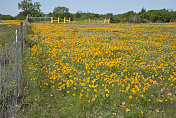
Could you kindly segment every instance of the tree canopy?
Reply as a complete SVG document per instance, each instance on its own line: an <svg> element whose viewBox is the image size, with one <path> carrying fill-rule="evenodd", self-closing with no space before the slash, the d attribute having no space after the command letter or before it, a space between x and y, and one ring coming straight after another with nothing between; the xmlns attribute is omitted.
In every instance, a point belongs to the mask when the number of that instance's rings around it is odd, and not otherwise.
<svg viewBox="0 0 176 118"><path fill-rule="evenodd" d="M53 14L55 17L61 17L62 18L70 16L69 15L69 8L65 7L56 7L55 9L54 7Z"/></svg>
<svg viewBox="0 0 176 118"><path fill-rule="evenodd" d="M135 13L134 11L130 11L126 13L113 16L112 21L113 22L123 22L138 23L143 23L154 22L152 23L159 22L163 22L161 23L168 22L176 22L176 11L169 10L165 9L155 10L150 10L148 11L143 8L142 9L139 13Z"/></svg>
<svg viewBox="0 0 176 118"><path fill-rule="evenodd" d="M32 0L23 0L22 2L21 0L19 4L18 2L18 9L24 10L23 11L24 15L30 14L31 15L39 14L41 10L40 9L41 6L39 2L34 2L33 4Z"/></svg>

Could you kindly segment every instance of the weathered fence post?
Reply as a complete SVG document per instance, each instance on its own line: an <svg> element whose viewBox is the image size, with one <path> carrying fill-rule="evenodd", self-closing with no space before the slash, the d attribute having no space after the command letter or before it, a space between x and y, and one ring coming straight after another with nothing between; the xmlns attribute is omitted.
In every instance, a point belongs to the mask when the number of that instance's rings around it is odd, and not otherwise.
<svg viewBox="0 0 176 118"><path fill-rule="evenodd" d="M69 19L69 24L71 21L70 20L70 16Z"/></svg>

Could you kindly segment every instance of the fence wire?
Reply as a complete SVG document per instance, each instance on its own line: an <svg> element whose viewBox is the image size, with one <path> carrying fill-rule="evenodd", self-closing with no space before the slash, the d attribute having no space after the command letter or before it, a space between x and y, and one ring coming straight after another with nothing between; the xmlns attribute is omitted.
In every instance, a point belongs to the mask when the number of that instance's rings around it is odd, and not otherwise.
<svg viewBox="0 0 176 118"><path fill-rule="evenodd" d="M14 34L14 38L13 39L9 45L5 50L5 51L0 58L0 118L8 118L15 117L18 109L18 104L20 101L22 97L23 90L24 84L22 76L22 67L23 55L25 47L26 28L27 24L27 19L23 22L21 22L21 24L16 31L16 34Z"/></svg>

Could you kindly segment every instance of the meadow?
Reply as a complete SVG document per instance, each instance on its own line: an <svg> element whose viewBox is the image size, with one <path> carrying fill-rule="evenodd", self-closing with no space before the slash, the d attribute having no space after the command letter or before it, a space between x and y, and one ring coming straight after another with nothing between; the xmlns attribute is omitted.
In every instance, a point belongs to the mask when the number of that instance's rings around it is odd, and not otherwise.
<svg viewBox="0 0 176 118"><path fill-rule="evenodd" d="M28 48L25 53L24 66L24 75L27 82L24 99L19 113L19 117L51 117L55 118L62 117L118 117L176 117L176 61L176 23L157 23L135 24L124 23L114 24L52 24L34 23L29 25L28 34L26 41L26 45Z"/></svg>
<svg viewBox="0 0 176 118"><path fill-rule="evenodd" d="M20 20L5 20L3 21L4 20L0 21L0 54L2 54L5 50L11 41L14 40L15 36L15 30L16 30L18 25L20 25Z"/></svg>

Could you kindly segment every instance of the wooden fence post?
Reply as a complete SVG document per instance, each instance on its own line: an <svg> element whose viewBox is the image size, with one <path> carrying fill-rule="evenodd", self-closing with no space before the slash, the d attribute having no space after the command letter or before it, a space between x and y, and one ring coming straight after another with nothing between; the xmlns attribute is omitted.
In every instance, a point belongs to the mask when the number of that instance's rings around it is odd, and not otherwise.
<svg viewBox="0 0 176 118"><path fill-rule="evenodd" d="M60 21L59 20L59 16L58 19L58 24Z"/></svg>
<svg viewBox="0 0 176 118"><path fill-rule="evenodd" d="M65 22L65 16L64 18L64 24Z"/></svg>
<svg viewBox="0 0 176 118"><path fill-rule="evenodd" d="M51 23L53 23L53 17L51 17Z"/></svg>

